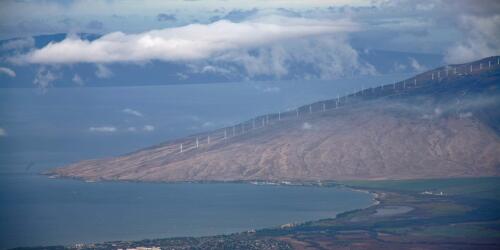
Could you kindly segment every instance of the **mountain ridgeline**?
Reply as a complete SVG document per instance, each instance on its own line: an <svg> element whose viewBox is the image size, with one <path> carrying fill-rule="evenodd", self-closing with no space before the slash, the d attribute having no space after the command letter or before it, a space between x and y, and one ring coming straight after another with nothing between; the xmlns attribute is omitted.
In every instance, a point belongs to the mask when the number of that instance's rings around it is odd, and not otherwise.
<svg viewBox="0 0 500 250"><path fill-rule="evenodd" d="M83 161L65 167L53 169L49 174L88 180L166 181L285 181L345 180L354 179L403 179L482 176L500 176L500 56L483 59L472 63L442 67L396 83L363 90L353 94L311 104L288 112L264 115L234 126L169 142L117 157Z"/></svg>

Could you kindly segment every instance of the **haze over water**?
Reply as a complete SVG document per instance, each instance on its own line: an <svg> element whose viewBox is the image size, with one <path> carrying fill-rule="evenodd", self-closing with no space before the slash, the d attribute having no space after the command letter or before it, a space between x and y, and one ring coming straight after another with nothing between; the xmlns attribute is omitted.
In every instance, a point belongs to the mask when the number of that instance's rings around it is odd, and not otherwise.
<svg viewBox="0 0 500 250"><path fill-rule="evenodd" d="M389 82L404 77L392 75L367 79L353 79L336 82L326 81L253 83L135 87L91 88L53 88L43 95L33 89L0 89L1 114L0 122L7 132L7 136L0 138L0 234L1 248L32 245L46 245L179 236L213 235L276 226L290 222L311 220L335 216L339 212L367 206L372 202L371 195L332 188L284 187L237 184L165 184L135 183L88 183L71 180L58 180L36 175L46 169L85 159L123 154L170 139L233 124L258 115L292 108L315 101L333 98L367 83Z"/></svg>

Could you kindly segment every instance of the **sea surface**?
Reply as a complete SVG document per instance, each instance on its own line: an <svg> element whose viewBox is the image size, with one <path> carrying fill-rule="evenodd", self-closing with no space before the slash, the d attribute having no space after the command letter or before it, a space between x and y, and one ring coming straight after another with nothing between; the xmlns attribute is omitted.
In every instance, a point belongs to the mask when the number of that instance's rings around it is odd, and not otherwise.
<svg viewBox="0 0 500 250"><path fill-rule="evenodd" d="M26 246L85 243L95 242L181 236L197 236L230 233L275 226L293 222L299 222L334 217L337 213L369 206L373 201L371 195L346 189L334 188L260 185L225 183L198 184L194 183L167 184L163 183L89 183L72 180L50 179L42 176L3 175L0 179L0 187L2 191L0 198L0 244L2 248ZM16 190L7 193L3 190Z"/></svg>
<svg viewBox="0 0 500 250"><path fill-rule="evenodd" d="M28 88L0 88L0 248L36 245L66 244L112 240L122 240L160 237L205 235L232 232L279 225L285 223L331 217L340 212L366 206L371 203L371 195L332 188L260 186L245 184L205 184L89 183L71 180L50 179L38 174L48 169L85 159L119 155L169 140L234 124L258 115L292 109L311 102L328 99L367 87L388 83L403 79L406 75L385 75L385 76L344 79L333 81L317 81L255 82L129 87L87 87L38 89Z"/></svg>

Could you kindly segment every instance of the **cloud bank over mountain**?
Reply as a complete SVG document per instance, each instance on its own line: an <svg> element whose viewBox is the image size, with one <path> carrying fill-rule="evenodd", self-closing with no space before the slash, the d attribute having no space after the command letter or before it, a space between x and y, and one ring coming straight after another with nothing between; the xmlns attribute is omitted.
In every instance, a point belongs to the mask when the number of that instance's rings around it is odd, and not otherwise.
<svg viewBox="0 0 500 250"><path fill-rule="evenodd" d="M359 25L347 19L327 20L278 16L263 16L240 22L222 20L207 24L191 24L179 27L156 30L133 34L115 32L104 35L92 41L73 35L59 42L50 43L44 47L8 58L11 62L21 65L25 64L46 65L67 65L83 63L97 64L96 76L104 79L113 75L106 65L117 63L126 63L143 64L158 61L185 64L189 66L191 73L210 73L235 76L243 79L264 76L270 76L278 78L297 73L299 78L315 78L328 79L346 75L346 73L374 74L376 71L372 65L360 62L356 51L350 45L346 38L349 33L359 30ZM304 66L310 69L307 73L292 72L295 67Z"/></svg>
<svg viewBox="0 0 500 250"><path fill-rule="evenodd" d="M445 61L451 63L462 63L484 57L500 54L500 14L499 14L488 17L466 16L461 17L459 26L465 35L465 38L452 46L446 51Z"/></svg>
<svg viewBox="0 0 500 250"><path fill-rule="evenodd" d="M173 61L180 61L206 59L215 55L224 53L228 51L242 49L251 49L274 43L282 43L288 40L304 38L315 36L339 34L356 30L357 25L347 20L325 21L295 18L271 17L271 18L255 20L238 23L223 20L208 24L192 24L180 27L156 30L135 34L127 34L120 32L109 33L93 41L85 40L75 36L71 36L60 42L49 44L43 48L35 50L17 58L19 63L53 64L94 63L135 62L141 63L152 60Z"/></svg>
<svg viewBox="0 0 500 250"><path fill-rule="evenodd" d="M179 1L149 1L145 3L135 0L117 1L76 0L67 2L35 1L8 1L0 2L0 37L13 39L0 41L0 67L7 69L0 72L0 79L8 86L32 84L42 88L70 83L74 85L97 86L119 82L126 85L220 82L224 81L333 79L363 75L415 73L441 65L465 62L500 53L500 2L492 0L425 0L421 1L397 0L319 1ZM46 36L33 36L39 34L55 34ZM43 15L32 10L40 10Z"/></svg>

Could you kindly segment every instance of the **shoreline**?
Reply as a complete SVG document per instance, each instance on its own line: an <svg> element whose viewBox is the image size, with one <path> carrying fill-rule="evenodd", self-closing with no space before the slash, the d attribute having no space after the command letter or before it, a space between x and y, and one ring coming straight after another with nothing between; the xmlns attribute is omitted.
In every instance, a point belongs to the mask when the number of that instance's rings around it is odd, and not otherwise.
<svg viewBox="0 0 500 250"><path fill-rule="evenodd" d="M218 237L239 234L251 234L262 230L290 228L317 221L328 219L336 219L339 215L353 211L366 209L378 204L378 202L374 193L367 190L356 189L348 187L348 186L330 182L326 185L323 183L318 184L317 182L296 182L282 181L278 182L242 181L196 181L174 182L154 182L132 181L104 181L102 182L115 183L131 183L154 184L242 184L260 186L304 187L345 189L350 191L362 193L370 195L369 199L369 203L365 206L354 208L344 211L335 212L335 216L321 217L316 218L318 219L299 221L290 221L283 223L260 228L254 228L244 231L238 231L222 234L209 234L202 236L191 236L189 235L160 238L155 237L151 239L165 239L188 238L213 237ZM124 239L108 241L100 241L84 243L84 245L105 244L111 242L125 242L140 241L145 239ZM35 174L38 176L46 179L52 181L48 179L63 180L69 180L89 183L82 179L54 177L41 174ZM74 247L78 243L69 243L71 244L58 245L71 248ZM33 248L31 247L22 245L13 248ZM57 245L46 245L46 247L51 247Z"/></svg>
<svg viewBox="0 0 500 250"><path fill-rule="evenodd" d="M500 230L497 230L500 216L493 210L500 207L500 200L495 194L499 193L498 184L499 177L497 177L484 183L474 178L467 180L433 180L421 181L417 183L399 182L395 185L391 182L384 182L374 185L368 182L360 183L329 183L329 185L306 185L312 187L335 187L372 195L372 203L362 208L348 210L326 218L321 218L302 222L288 223L254 230L254 229L232 233L195 237L176 237L154 238L139 240L120 240L73 245L45 246L45 250L76 249L122 249L146 247L146 248L159 247L163 249L251 249L315 249L319 246L329 246L328 249L335 248L355 247L361 245L368 246L372 249L404 249L411 246L421 249L440 249L452 246L462 246L464 242L468 242L464 249L498 249ZM454 190L453 194L442 196L431 196L422 194L422 190L437 189L443 191ZM483 195L478 197L469 193L471 188ZM24 249L37 249L42 247L28 247ZM470 233L464 238L464 230ZM244 184L253 184L248 182L237 182Z"/></svg>
<svg viewBox="0 0 500 250"><path fill-rule="evenodd" d="M273 181L267 180L244 180L222 181L209 180L199 181L150 181L128 180L89 180L82 178L78 178L66 176L53 175L46 173L39 173L40 176L48 176L49 179L72 180L88 183L98 183L102 182L111 183L123 183L154 184L229 184L246 184L260 186L268 186L309 187L332 188L332 187L345 188L355 192L359 192L372 195L373 204L368 207L379 205L380 202L379 197L384 193L376 192L370 189L361 189L358 187L352 187L348 185L339 183L334 180L314 181L299 181L277 180Z"/></svg>

